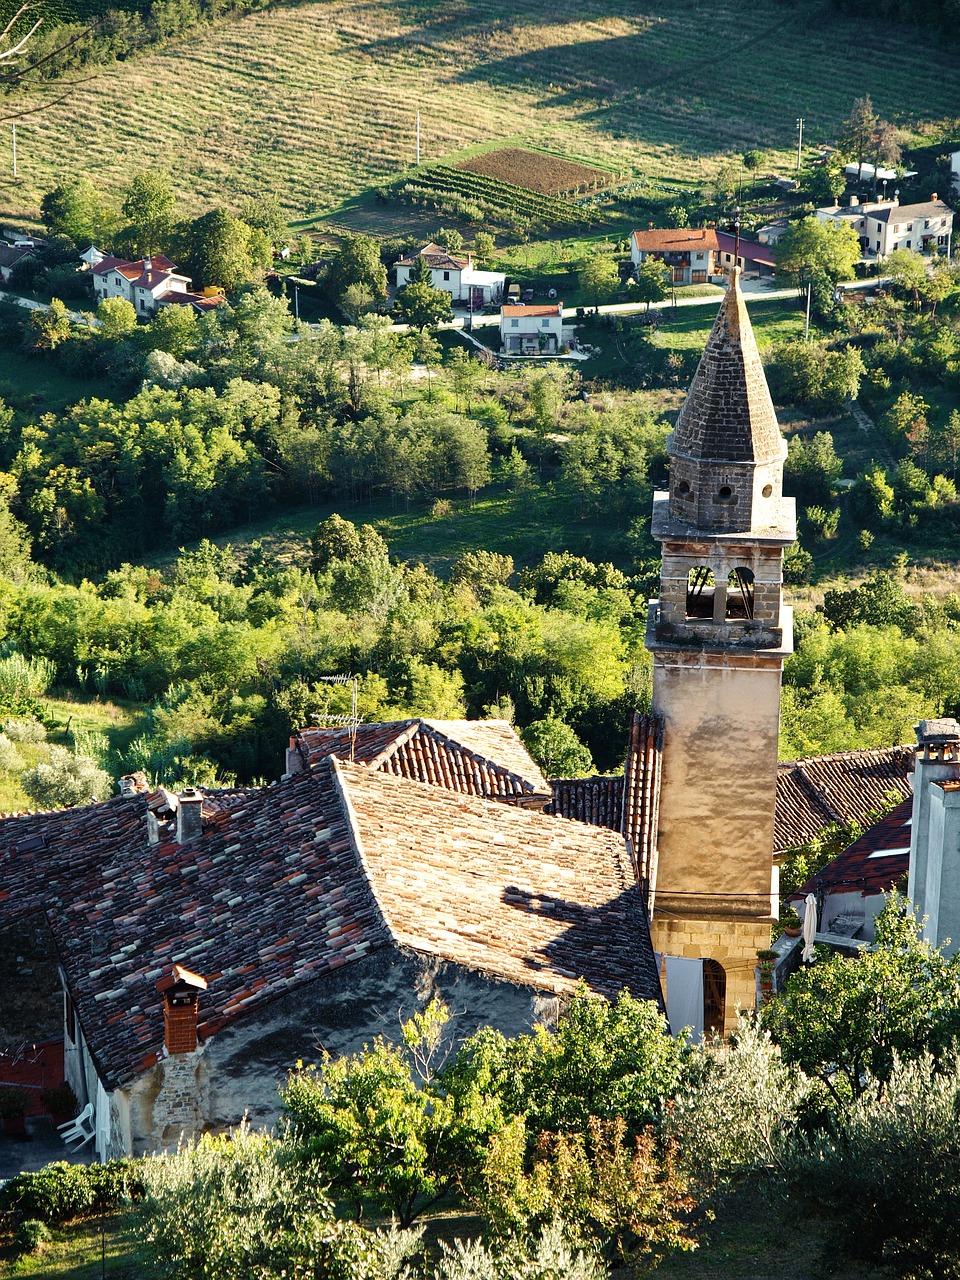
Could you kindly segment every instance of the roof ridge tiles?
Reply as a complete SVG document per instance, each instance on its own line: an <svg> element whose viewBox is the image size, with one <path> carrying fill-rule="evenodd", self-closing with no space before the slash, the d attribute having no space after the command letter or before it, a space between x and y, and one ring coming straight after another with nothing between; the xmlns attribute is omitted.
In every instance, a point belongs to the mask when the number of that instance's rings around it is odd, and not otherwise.
<svg viewBox="0 0 960 1280"><path fill-rule="evenodd" d="M381 897L374 885L374 879L365 853L360 835L359 822L345 782L342 765L335 755L331 754L326 758L336 793L341 804L351 845L362 870L370 896L375 904L387 940L399 943L398 938ZM315 770L323 766L314 766Z"/></svg>

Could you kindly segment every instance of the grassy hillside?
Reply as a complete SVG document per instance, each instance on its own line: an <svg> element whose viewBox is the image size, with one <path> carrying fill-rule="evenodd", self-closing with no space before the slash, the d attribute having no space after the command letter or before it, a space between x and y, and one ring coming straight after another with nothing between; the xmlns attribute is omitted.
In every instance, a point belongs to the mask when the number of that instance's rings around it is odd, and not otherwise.
<svg viewBox="0 0 960 1280"><path fill-rule="evenodd" d="M276 189L293 214L325 212L412 163L415 111L422 112L424 158L432 160L496 139L543 146L615 169L666 173L695 182L708 175L721 154L749 146L762 146L788 165L797 114L806 116L808 140L831 133L857 93L870 92L881 112L918 124L960 114L960 59L916 31L839 15L819 0L721 0L717 5L661 0L653 17L633 11L615 17L605 0L564 0L518 8L498 0L336 0L322 4L287 4L219 26L168 48L110 68L45 113L25 118L18 131L21 183L2 187L0 215L35 210L40 193L66 168L91 172L106 190L117 190L140 167L162 165L173 171L187 210L267 188Z"/></svg>

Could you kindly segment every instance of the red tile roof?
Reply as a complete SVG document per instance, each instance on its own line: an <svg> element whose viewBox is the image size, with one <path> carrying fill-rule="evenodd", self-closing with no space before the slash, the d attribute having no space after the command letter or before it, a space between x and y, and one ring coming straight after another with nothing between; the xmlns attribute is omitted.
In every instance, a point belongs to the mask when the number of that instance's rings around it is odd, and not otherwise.
<svg viewBox="0 0 960 1280"><path fill-rule="evenodd" d="M431 242L426 245L415 253L406 255L397 260L394 266L413 266L420 257L425 258L429 267L433 269L448 269L461 270L470 266L470 258L454 256L440 246Z"/></svg>
<svg viewBox="0 0 960 1280"><path fill-rule="evenodd" d="M855 821L864 826L872 820L890 792L906 798L912 794L912 775L915 747L904 745L886 748L838 753L781 763L778 770L775 836L775 853L806 843L831 823Z"/></svg>
<svg viewBox="0 0 960 1280"><path fill-rule="evenodd" d="M860 889L865 897L887 892L908 871L911 830L912 799L905 799L866 831L863 835L807 881L791 898L797 900L822 887L824 891L850 892Z"/></svg>
<svg viewBox="0 0 960 1280"><path fill-rule="evenodd" d="M270 788L205 797L203 833L181 846L165 828L157 845L147 841L147 808L162 809L161 793L131 795L76 809L0 819L0 921L44 908L87 1042L107 1088L126 1082L155 1061L163 1040L162 1005L155 986L175 963L203 975L210 985L199 1002L201 1039L280 994L387 945L401 945L544 991L569 991L582 976L591 989L609 995L626 984L638 995L660 998L643 905L622 840L612 833L412 781L330 757Z"/></svg>
<svg viewBox="0 0 960 1280"><path fill-rule="evenodd" d="M302 729L292 741L306 762L313 763L332 753L343 759L353 759L382 771L467 794L514 802L545 803L551 796L550 786L509 722L502 720L473 721L465 720L448 721L415 719L397 722L359 725L351 742L350 729Z"/></svg>
<svg viewBox="0 0 960 1280"><path fill-rule="evenodd" d="M551 304L504 304L501 308L502 315L508 317L525 317L529 318L540 317L562 317L563 303L559 301Z"/></svg>
<svg viewBox="0 0 960 1280"><path fill-rule="evenodd" d="M661 229L635 230L632 234L633 242L638 251L667 252L681 252L717 250L719 246L716 232L712 228L700 229Z"/></svg>

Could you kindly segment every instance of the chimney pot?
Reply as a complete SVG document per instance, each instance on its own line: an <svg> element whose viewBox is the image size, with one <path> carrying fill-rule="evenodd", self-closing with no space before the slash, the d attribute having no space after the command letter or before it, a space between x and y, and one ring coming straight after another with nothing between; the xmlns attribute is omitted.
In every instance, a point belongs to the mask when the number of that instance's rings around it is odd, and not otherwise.
<svg viewBox="0 0 960 1280"><path fill-rule="evenodd" d="M199 838L202 833L202 814L203 794L197 789L189 786L178 797L176 825L176 837L178 843L183 843Z"/></svg>
<svg viewBox="0 0 960 1280"><path fill-rule="evenodd" d="M164 997L164 1044L169 1055L195 1052L197 1047L198 1007L199 993L207 988L207 982L203 977L175 964L167 975L155 984Z"/></svg>
<svg viewBox="0 0 960 1280"><path fill-rule="evenodd" d="M931 195L931 201L935 203L938 199L938 193L936 192L932 192Z"/></svg>

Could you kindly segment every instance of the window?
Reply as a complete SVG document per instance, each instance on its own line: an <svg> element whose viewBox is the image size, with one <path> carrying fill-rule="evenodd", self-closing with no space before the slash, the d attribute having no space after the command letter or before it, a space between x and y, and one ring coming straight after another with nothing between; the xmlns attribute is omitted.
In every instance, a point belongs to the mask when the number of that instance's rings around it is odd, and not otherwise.
<svg viewBox="0 0 960 1280"><path fill-rule="evenodd" d="M728 579L726 601L726 618L730 620L743 619L752 619L754 615L754 574L749 568L737 567L730 572Z"/></svg>
<svg viewBox="0 0 960 1280"><path fill-rule="evenodd" d="M543 318L541 321L541 328L550 328L550 318Z"/></svg>
<svg viewBox="0 0 960 1280"><path fill-rule="evenodd" d="M691 618L713 619L715 587L715 580L712 570L707 566L697 566L689 571L686 598L686 617Z"/></svg>
<svg viewBox="0 0 960 1280"><path fill-rule="evenodd" d="M449 281L450 277L450 271L443 271L443 281Z"/></svg>
<svg viewBox="0 0 960 1280"><path fill-rule="evenodd" d="M511 318L511 328L519 328L519 318Z"/></svg>

